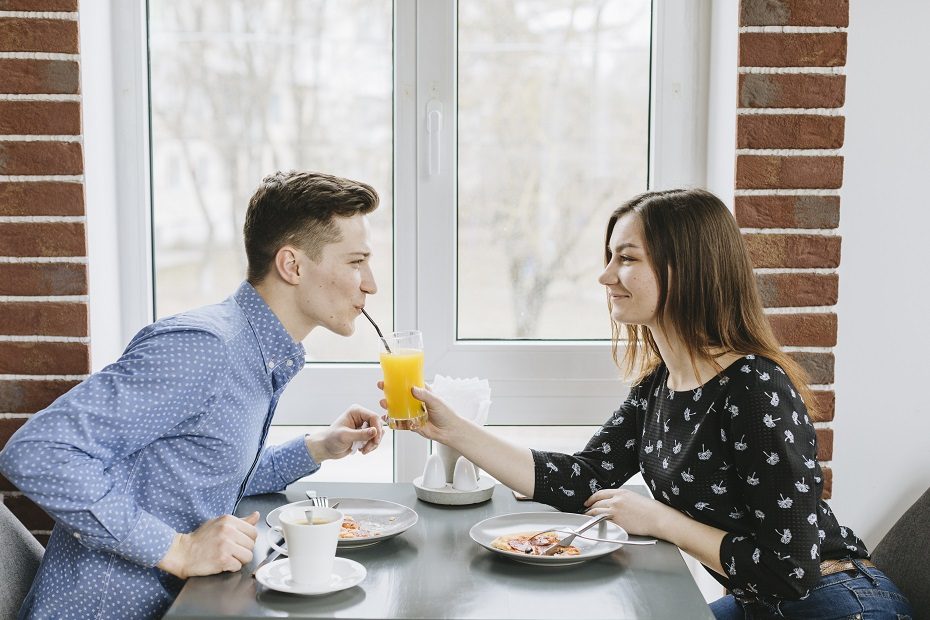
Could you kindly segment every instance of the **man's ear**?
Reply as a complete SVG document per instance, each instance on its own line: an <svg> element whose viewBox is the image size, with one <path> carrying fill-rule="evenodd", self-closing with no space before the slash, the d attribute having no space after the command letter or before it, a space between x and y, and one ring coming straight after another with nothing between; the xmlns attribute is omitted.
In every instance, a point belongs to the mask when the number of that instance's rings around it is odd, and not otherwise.
<svg viewBox="0 0 930 620"><path fill-rule="evenodd" d="M293 247L286 245L279 249L275 256L275 268L280 278L289 284L295 285L299 284L301 275L301 268L300 261L301 255L300 251Z"/></svg>

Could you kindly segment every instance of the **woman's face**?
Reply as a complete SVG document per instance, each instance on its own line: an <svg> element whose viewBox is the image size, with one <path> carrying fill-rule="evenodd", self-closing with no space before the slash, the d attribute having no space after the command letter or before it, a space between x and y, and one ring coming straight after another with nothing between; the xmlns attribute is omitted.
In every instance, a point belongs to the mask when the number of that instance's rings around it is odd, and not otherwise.
<svg viewBox="0 0 930 620"><path fill-rule="evenodd" d="M616 323L645 325L655 330L659 293L658 284L645 248L641 222L637 215L631 213L619 218L612 231L608 246L611 258L597 281L606 286L609 296L611 317Z"/></svg>

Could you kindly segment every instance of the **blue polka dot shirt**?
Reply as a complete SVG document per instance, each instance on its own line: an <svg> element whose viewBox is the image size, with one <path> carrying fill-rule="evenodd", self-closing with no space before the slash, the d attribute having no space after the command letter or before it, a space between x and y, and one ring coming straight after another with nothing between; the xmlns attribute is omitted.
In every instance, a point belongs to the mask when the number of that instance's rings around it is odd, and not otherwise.
<svg viewBox="0 0 930 620"><path fill-rule="evenodd" d="M281 446L263 447L277 402L288 382L304 365L305 353L250 284L244 282L227 301L157 321L136 334L119 360L88 378L19 428L0 454L0 472L57 521L39 571L20 614L32 618L160 618L180 590L182 581L156 568L177 533L191 532L209 519L232 512L243 495L275 492L318 469L301 436Z"/></svg>

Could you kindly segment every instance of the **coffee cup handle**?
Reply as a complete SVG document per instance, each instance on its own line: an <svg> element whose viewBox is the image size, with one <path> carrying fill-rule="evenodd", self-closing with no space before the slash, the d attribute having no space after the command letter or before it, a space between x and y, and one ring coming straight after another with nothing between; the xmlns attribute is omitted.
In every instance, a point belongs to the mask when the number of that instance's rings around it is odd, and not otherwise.
<svg viewBox="0 0 930 620"><path fill-rule="evenodd" d="M280 553L287 555L287 548L281 546L276 542L284 535L281 526L272 526L268 532L268 541L270 546Z"/></svg>

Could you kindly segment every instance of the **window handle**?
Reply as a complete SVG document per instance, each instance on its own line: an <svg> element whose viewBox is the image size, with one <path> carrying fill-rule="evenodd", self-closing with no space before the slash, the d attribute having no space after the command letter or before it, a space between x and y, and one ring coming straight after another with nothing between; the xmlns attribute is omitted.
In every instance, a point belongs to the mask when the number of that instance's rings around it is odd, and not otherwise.
<svg viewBox="0 0 930 620"><path fill-rule="evenodd" d="M429 176L435 176L440 174L440 158L442 123L442 104L437 100L430 100L427 105L427 114L428 152L428 170Z"/></svg>

